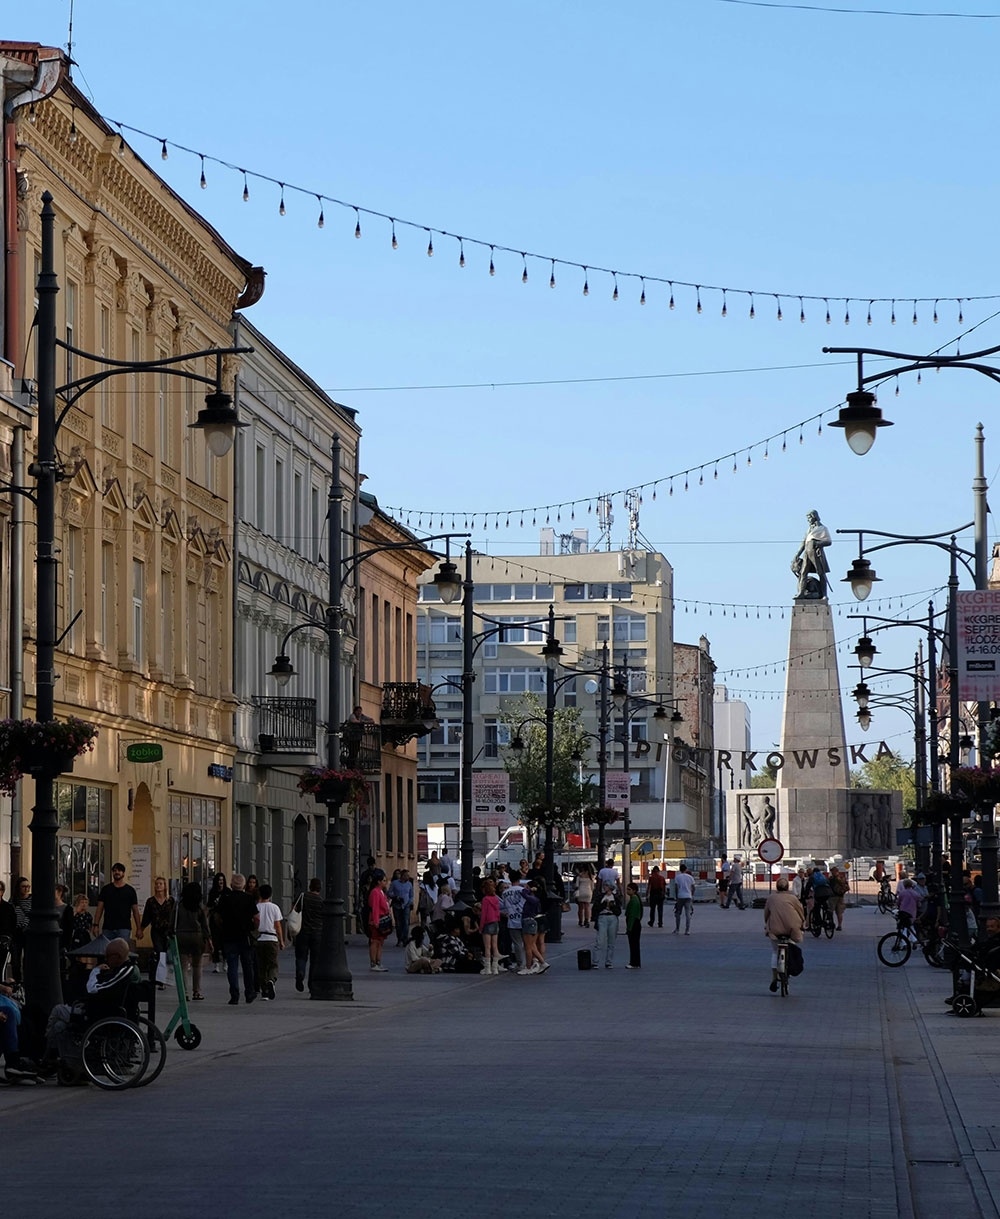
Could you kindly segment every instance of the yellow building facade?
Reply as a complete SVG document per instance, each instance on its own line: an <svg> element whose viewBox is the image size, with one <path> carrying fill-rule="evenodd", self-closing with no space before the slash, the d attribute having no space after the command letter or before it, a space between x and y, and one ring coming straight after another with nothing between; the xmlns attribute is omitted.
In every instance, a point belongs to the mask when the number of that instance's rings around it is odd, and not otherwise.
<svg viewBox="0 0 1000 1219"><path fill-rule="evenodd" d="M157 370L114 376L89 391L67 410L56 437L64 475L57 504L59 623L65 634L57 650L56 718L77 715L100 728L95 751L77 759L73 773L57 781L59 876L74 892L96 893L120 857L141 896L155 875L202 882L231 863L233 732L232 456L213 458L199 432L189 430L203 404L205 386ZM259 297L263 277L143 163L72 84L65 64L49 95L15 109L18 207L16 260L7 262L6 300L17 299L26 358L14 377L34 377L36 353L32 327L39 260L41 195L49 190L56 210L57 334L66 344L116 361L147 361L233 345L228 327L238 302L244 308ZM30 509L25 548L25 717L33 716L34 537ZM98 369L96 362L60 349L56 379L62 385ZM24 864L30 859L30 784L25 780L20 831ZM163 749L160 761L130 760L130 747L144 743ZM205 356L180 366L203 375L214 376L215 359ZM0 44L0 57L15 53L26 62L25 44ZM222 385L230 389L237 362L226 358Z"/></svg>

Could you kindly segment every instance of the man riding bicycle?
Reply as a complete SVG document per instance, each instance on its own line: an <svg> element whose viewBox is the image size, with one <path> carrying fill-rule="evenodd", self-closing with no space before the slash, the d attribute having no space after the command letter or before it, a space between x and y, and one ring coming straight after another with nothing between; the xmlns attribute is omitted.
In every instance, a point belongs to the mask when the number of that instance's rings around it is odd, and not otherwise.
<svg viewBox="0 0 1000 1219"><path fill-rule="evenodd" d="M832 909L832 902L833 892L827 877L818 865L807 880L804 891L807 898L811 897L813 901L811 912L811 917L814 922L822 920L824 907Z"/></svg>
<svg viewBox="0 0 1000 1219"><path fill-rule="evenodd" d="M773 994L778 988L778 938L783 937L796 944L801 944L803 936L802 929L804 914L800 902L789 890L789 883L787 877L779 877L776 882L776 891L767 898L764 909L764 919L765 933L772 942L771 960L772 976L769 989Z"/></svg>

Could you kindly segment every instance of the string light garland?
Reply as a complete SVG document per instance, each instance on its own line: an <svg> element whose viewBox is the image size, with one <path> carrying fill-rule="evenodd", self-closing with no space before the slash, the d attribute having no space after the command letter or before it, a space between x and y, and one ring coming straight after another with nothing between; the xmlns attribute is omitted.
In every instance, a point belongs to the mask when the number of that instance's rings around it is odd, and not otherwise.
<svg viewBox="0 0 1000 1219"><path fill-rule="evenodd" d="M777 0L716 0L716 2L749 7L860 16L873 15L906 18L920 18L990 20L1000 19L1000 14L994 13L950 11L923 11L865 8L857 8L785 2Z"/></svg>
<svg viewBox="0 0 1000 1219"><path fill-rule="evenodd" d="M118 120L101 116L119 131L119 155L125 155L124 130L159 145L162 156L171 148L199 159L204 187L204 163L208 161L242 176L244 202L250 201L248 178L274 186L279 190L279 215L285 216L285 194L295 193L319 200L321 207L319 227L323 227L322 205L327 202L355 213L355 236L359 238L361 215L390 223L392 249L398 249L397 225L428 234L427 256L434 257L434 238L458 243L459 265L464 266L466 245L489 251L489 275L496 274L495 256L500 253L520 258L521 282L528 283L528 260L539 262L549 269L548 285L554 288L556 265L583 273L583 296L590 294L589 278L592 272L610 278L611 300L619 300L619 280L634 280L641 290L636 297L639 304L646 304L648 285L661 285L669 291L668 308L674 309L678 290L688 292L697 314L702 312L705 295L714 294L721 300L720 316L728 316L727 298L740 295L748 302L748 318L756 319L755 297L769 298L775 302L775 321L783 320L782 302L798 301L800 323L807 321L806 303L823 306L826 324L832 324L831 305L844 304L844 324L850 324L850 304L866 305L869 319L874 305L885 306L894 324L896 303L912 305L914 322L918 322L917 305L932 306L935 322L943 303L956 306L961 320L962 308L972 302L1000 300L1000 294L954 296L947 294L882 296L868 293L838 294L752 289L690 281L617 268L530 251L397 216L273 177Z"/></svg>

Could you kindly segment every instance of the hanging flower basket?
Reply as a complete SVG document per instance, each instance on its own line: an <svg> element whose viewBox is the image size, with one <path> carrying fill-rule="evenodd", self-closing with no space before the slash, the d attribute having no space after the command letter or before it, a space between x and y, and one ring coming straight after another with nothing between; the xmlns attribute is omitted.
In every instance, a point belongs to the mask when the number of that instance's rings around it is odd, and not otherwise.
<svg viewBox="0 0 1000 1219"><path fill-rule="evenodd" d="M74 758L93 749L98 731L96 727L75 717L69 717L66 721L0 720L0 793L12 795L18 780L26 775L55 777L60 774L72 772Z"/></svg>
<svg viewBox="0 0 1000 1219"><path fill-rule="evenodd" d="M971 802L963 796L937 792L931 792L922 809L916 814L922 824L942 824L954 816L968 816L972 810Z"/></svg>
<svg viewBox="0 0 1000 1219"><path fill-rule="evenodd" d="M1000 768L992 769L977 767L959 767L953 772L952 785L953 792L965 796L971 804L981 808L991 807L1000 801Z"/></svg>
<svg viewBox="0 0 1000 1219"><path fill-rule="evenodd" d="M361 771L349 769L339 771L327 768L310 768L300 776L298 785L301 792L313 795L317 803L327 804L331 803L352 804L361 808L367 807L368 799L368 785L364 775Z"/></svg>
<svg viewBox="0 0 1000 1219"><path fill-rule="evenodd" d="M622 810L611 807L598 807L596 808L588 809L585 814L588 824L599 825L606 826L620 819Z"/></svg>

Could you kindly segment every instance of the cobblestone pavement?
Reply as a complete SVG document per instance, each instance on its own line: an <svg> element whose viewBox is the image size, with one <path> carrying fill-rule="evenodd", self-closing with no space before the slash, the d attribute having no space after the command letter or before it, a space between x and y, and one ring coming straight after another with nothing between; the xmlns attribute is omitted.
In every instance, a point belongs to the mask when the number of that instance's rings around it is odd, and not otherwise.
<svg viewBox="0 0 1000 1219"><path fill-rule="evenodd" d="M626 971L627 943L621 935L613 970L577 971L576 950L592 938L571 921L544 977L407 977L399 949L385 949L390 973L370 975L363 944L350 947L356 998L352 1004L318 1004L293 992L291 954L283 954L277 1002L228 1008L224 978L206 975L207 1002L193 1006L205 1039L197 1052L171 1049L165 1072L151 1087L118 1094L28 1086L0 1089L5 1196L27 1200L37 1216L64 1216L84 1182L113 1191L143 1218L255 1212L276 1215L393 1213L499 1215L514 1208L538 1218L676 1213L687 1218L772 1215L789 1205L816 1218L995 1216L1000 1189L1000 1072L996 1052L1000 1011L972 1021L947 1016L948 975L914 958L902 969L888 970L876 960L874 942L891 924L870 908L849 911L842 936L806 943L806 968L787 999L769 993L768 951L760 911L697 907L690 937L644 927L642 971Z"/></svg>

